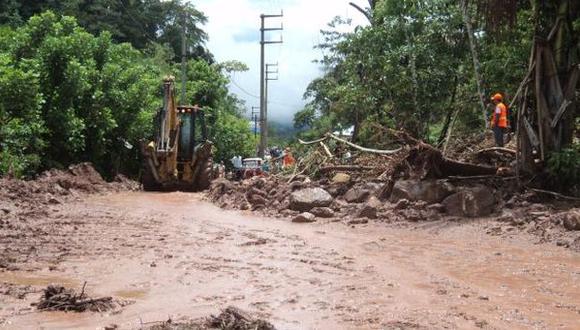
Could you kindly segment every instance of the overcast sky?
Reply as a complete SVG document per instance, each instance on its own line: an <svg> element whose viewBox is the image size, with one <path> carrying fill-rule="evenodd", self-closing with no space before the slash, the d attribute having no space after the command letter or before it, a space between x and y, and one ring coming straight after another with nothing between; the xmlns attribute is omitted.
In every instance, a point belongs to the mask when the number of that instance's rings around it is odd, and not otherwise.
<svg viewBox="0 0 580 330"><path fill-rule="evenodd" d="M238 60L248 65L250 71L234 74L230 90L244 100L249 113L252 106L259 106L259 77L260 51L259 38L260 14L279 14L282 9L285 16L281 19L267 19L266 27L278 27L281 21L285 29L281 33L285 42L281 45L275 44L266 46L266 63L279 63L279 80L269 82L269 119L287 122L291 121L294 113L302 109L304 105L303 95L309 82L320 75L320 69L311 61L321 58L321 51L312 48L321 41L320 29L324 29L334 16L340 16L353 19L352 28L365 23L364 16L348 5L349 0L191 0L209 19L204 29L209 35L208 49L215 55L217 61ZM279 40L281 34L277 31L267 33L268 39ZM363 7L368 2L363 0L354 0Z"/></svg>

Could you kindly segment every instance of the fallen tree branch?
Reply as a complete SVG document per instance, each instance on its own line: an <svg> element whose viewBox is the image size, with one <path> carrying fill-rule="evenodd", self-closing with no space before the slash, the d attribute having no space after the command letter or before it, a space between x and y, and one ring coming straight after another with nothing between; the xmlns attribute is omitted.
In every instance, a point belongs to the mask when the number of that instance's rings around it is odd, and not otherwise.
<svg viewBox="0 0 580 330"><path fill-rule="evenodd" d="M554 196L554 197L569 200L576 201L580 201L580 198L564 195L556 192L540 189L534 188L530 188L530 190L535 192L549 195Z"/></svg>
<svg viewBox="0 0 580 330"><path fill-rule="evenodd" d="M319 143L327 140L329 138L325 136L325 137L312 141L304 141L300 139L298 139L298 142L303 145L310 145Z"/></svg>
<svg viewBox="0 0 580 330"><path fill-rule="evenodd" d="M319 142L320 144L323 148L325 152L331 160L332 159L334 158L334 156L330 151L326 144L323 142L321 141Z"/></svg>
<svg viewBox="0 0 580 330"><path fill-rule="evenodd" d="M328 133L326 136L340 142L348 145L358 150L365 152L380 154L394 154L403 149L399 148L394 150L382 150L367 148L360 146L346 140L340 138L332 134Z"/></svg>

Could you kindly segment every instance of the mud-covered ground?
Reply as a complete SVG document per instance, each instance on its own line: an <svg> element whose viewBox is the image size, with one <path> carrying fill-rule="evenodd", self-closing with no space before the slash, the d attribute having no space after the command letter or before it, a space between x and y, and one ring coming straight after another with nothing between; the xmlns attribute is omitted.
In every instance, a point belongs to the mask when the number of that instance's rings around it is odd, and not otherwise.
<svg viewBox="0 0 580 330"><path fill-rule="evenodd" d="M278 329L414 329L455 328L512 329L522 328L575 329L580 327L580 256L573 250L538 241L538 237L519 229L519 222L478 219L460 221L396 222L387 224L376 221L349 226L331 219L308 223L293 223L288 220L262 217L248 211L225 211L205 201L203 194L126 192L121 188L96 182L101 188L96 195L86 195L80 188L70 187L63 192L53 182L51 192L43 184L35 190L27 186L21 190L35 199L10 199L6 188L1 194L0 257L0 327L12 329L57 328L91 329L117 326L124 329L144 328L166 320L195 319L220 312L222 308L232 305L272 322ZM112 296L124 306L106 313L39 312L30 304L38 301L43 288L54 283L80 290L86 281L86 293L93 297Z"/></svg>

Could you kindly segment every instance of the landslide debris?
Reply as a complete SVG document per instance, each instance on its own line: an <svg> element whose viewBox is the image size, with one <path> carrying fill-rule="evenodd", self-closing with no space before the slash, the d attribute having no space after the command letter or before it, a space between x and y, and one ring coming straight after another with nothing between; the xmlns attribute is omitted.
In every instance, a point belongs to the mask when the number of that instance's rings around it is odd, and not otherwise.
<svg viewBox="0 0 580 330"><path fill-rule="evenodd" d="M151 326L148 330L207 330L211 329L232 330L274 330L276 329L272 324L265 320L257 318L242 310L236 307L229 306L218 315L216 316L212 315L208 318L186 322L175 322L171 319L162 323Z"/></svg>
<svg viewBox="0 0 580 330"><path fill-rule="evenodd" d="M112 182L107 182L103 178L94 168L91 163L83 163L74 165L65 170L52 169L44 172L33 180L22 180L11 178L0 178L0 207L4 213L9 213L16 210L15 206L35 206L41 204L47 205L52 204L59 204L67 200L84 195L89 194L124 191L127 190L139 190L139 184L121 175L117 176Z"/></svg>
<svg viewBox="0 0 580 330"><path fill-rule="evenodd" d="M33 180L22 180L6 177L0 178L0 269L17 270L23 265L27 267L33 267L33 263L40 260L39 255L43 254L50 259L50 253L54 253L53 260L58 255L58 251L67 251L78 245L74 235L85 219L69 218L63 210L66 204L92 194L100 194L141 189L139 184L123 176L118 176L111 182L106 182L90 163L82 163L70 167L65 170L52 169L41 174ZM86 217L92 217L87 213Z"/></svg>
<svg viewBox="0 0 580 330"><path fill-rule="evenodd" d="M280 173L265 177L255 177L241 181L215 180L210 188L208 198L221 207L254 211L270 217L286 218L298 223L329 222L341 222L348 225L366 224L370 221L388 223L404 226L418 226L423 222L444 221L450 224L470 223L469 219L479 219L490 235L512 236L518 233L526 233L538 238L540 242L551 242L580 251L580 221L574 208L579 206L577 202L563 202L547 198L531 190L525 190L517 185L517 179L510 167L516 157L512 148L494 148L489 136L483 135L472 137L473 145L460 143L450 149L446 156L440 151L401 132L395 132L395 136L405 146L392 155L376 154L377 150L355 147L348 159L343 158L344 148L333 146L328 138L310 142L299 141L308 148L292 173Z"/></svg>

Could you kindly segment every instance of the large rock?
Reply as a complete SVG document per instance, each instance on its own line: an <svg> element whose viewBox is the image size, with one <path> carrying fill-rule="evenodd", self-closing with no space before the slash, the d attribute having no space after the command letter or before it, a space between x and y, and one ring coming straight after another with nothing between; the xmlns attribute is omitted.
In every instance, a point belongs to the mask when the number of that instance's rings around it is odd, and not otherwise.
<svg viewBox="0 0 580 330"><path fill-rule="evenodd" d="M391 202L396 202L401 199L406 199L410 201L424 201L430 204L435 203L439 203L454 192L453 186L446 182L439 180L427 180L423 181L411 180L398 180L395 184L390 198Z"/></svg>
<svg viewBox="0 0 580 330"><path fill-rule="evenodd" d="M317 217L324 218L330 218L334 217L334 212L331 208L327 207L316 207L312 209L309 211Z"/></svg>
<svg viewBox="0 0 580 330"><path fill-rule="evenodd" d="M331 195L328 192L321 188L308 188L293 192L290 196L290 209L303 212L308 211L315 207L327 207L332 203L333 199Z"/></svg>
<svg viewBox="0 0 580 330"><path fill-rule="evenodd" d="M314 215L308 212L305 212L298 215L292 219L292 222L299 223L308 223L315 222L316 220Z"/></svg>
<svg viewBox="0 0 580 330"><path fill-rule="evenodd" d="M409 200L405 199L399 199L401 200L397 201L393 207L394 210L403 210L408 208L410 204Z"/></svg>
<svg viewBox="0 0 580 330"><path fill-rule="evenodd" d="M260 189L253 187L251 187L246 194L246 197L249 203L255 206L258 205L266 205L267 201L266 197L268 194L264 191Z"/></svg>
<svg viewBox="0 0 580 330"><path fill-rule="evenodd" d="M370 195L370 191L369 190L358 187L353 187L345 193L344 198L347 202L352 203L361 203L367 200Z"/></svg>
<svg viewBox="0 0 580 330"><path fill-rule="evenodd" d="M304 188L304 183L299 181L293 181L289 186L290 190L293 191L295 191Z"/></svg>
<svg viewBox="0 0 580 330"><path fill-rule="evenodd" d="M256 206L261 205L265 205L267 204L267 200L262 196L257 194L252 194L247 197L248 202L253 205Z"/></svg>
<svg viewBox="0 0 580 330"><path fill-rule="evenodd" d="M359 218L363 218L376 219L377 217L377 208L368 204L365 204L361 210L359 212L357 216Z"/></svg>
<svg viewBox="0 0 580 330"><path fill-rule="evenodd" d="M572 231L576 231L580 230L580 209L573 209L563 215L563 224L566 229Z"/></svg>
<svg viewBox="0 0 580 330"><path fill-rule="evenodd" d="M481 186L480 187L468 188L451 195L442 202L448 215L459 216L475 217L486 216L496 211L496 206L497 202L493 191L487 187Z"/></svg>
<svg viewBox="0 0 580 330"><path fill-rule="evenodd" d="M338 173L332 178L332 182L335 183L342 183L342 184L350 182L351 178L351 176L345 173Z"/></svg>

